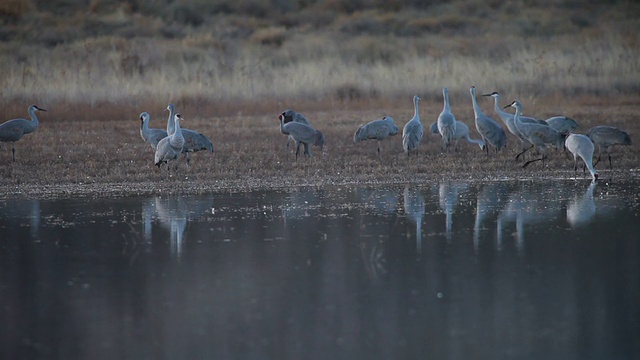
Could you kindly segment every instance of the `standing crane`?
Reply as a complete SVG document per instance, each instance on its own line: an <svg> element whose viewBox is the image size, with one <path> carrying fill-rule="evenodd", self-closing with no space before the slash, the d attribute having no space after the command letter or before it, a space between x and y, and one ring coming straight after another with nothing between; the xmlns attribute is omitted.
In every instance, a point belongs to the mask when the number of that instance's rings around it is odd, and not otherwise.
<svg viewBox="0 0 640 360"><path fill-rule="evenodd" d="M474 139L470 138L469 133L469 128L463 121L456 120L456 132L454 138L456 148L457 148L457 144L460 139L463 139L472 144L477 144L483 151L486 145L483 140ZM431 123L430 130L431 134L439 134L438 125L437 127L437 122Z"/></svg>
<svg viewBox="0 0 640 360"><path fill-rule="evenodd" d="M31 120L20 118L12 119L0 124L0 142L12 142L12 161L15 162L15 143L25 135L34 132L37 128L39 124L39 120L35 114L36 111L48 111L35 105L28 106L28 113L31 119Z"/></svg>
<svg viewBox="0 0 640 360"><path fill-rule="evenodd" d="M541 158L528 161L523 165L523 168L528 166L530 163L542 160L543 166L547 157L545 152L546 146L554 146L557 148L561 148L564 144L564 136L549 126L533 123L524 123L520 120L520 116L522 109L522 105L518 100L514 100L510 105L504 107L514 107L516 110L514 118L514 122L518 130L532 145L528 148L522 151L517 157L531 148L535 147L537 151L541 154Z"/></svg>
<svg viewBox="0 0 640 360"><path fill-rule="evenodd" d="M151 147L155 150L159 141L168 136L167 132L163 129L149 128L150 115L146 112L142 112L139 117L141 121L140 134L142 138L145 142L149 143Z"/></svg>
<svg viewBox="0 0 640 360"><path fill-rule="evenodd" d="M448 88L443 88L443 93L444 103L442 112L438 115L437 123L438 131L442 137L443 147L444 150L448 149L451 141L455 138L456 130L456 119L452 113L450 106Z"/></svg>
<svg viewBox="0 0 640 360"><path fill-rule="evenodd" d="M492 144L497 152L502 148L506 146L507 141L505 132L496 121L484 114L477 103L475 86L471 86L470 90L475 118L476 129L481 135L486 147L487 154L489 154L488 144Z"/></svg>
<svg viewBox="0 0 640 360"><path fill-rule="evenodd" d="M304 154L309 158L313 157L309 149L309 144L320 144L321 150L324 143L324 136L321 131L316 130L310 126L299 122L289 122L285 124L284 120L284 116L281 114L279 115L280 127L282 134L289 136L296 142L296 151L295 155L297 160L299 155L300 145L304 145Z"/></svg>
<svg viewBox="0 0 640 360"><path fill-rule="evenodd" d="M170 135L164 138L158 142L155 154L154 164L159 168L163 163L167 163L167 169L169 172L170 168L169 162L176 161L175 169L177 170L177 160L179 155L183 152L183 148L186 142L180 127L180 121L183 119L180 114L175 114L174 121L174 132Z"/></svg>
<svg viewBox="0 0 640 360"><path fill-rule="evenodd" d="M185 142L182 152L183 153L188 165L189 165L190 161L189 153L204 150L214 153L214 147L210 139L204 135L196 131L184 128L183 127L182 131ZM169 103L166 109L170 112L167 124L167 135L172 135L175 129L175 124L173 120L175 116L175 104Z"/></svg>
<svg viewBox="0 0 640 360"><path fill-rule="evenodd" d="M570 134L565 141L565 148L573 154L574 160L574 172L577 171L578 156L583 160L586 167L589 171L594 182L598 179L598 172L594 168L592 163L594 151L594 145L590 138L581 134Z"/></svg>
<svg viewBox="0 0 640 360"><path fill-rule="evenodd" d="M393 118L389 116L384 116L382 119L374 120L359 127L354 134L354 143L358 143L365 140L372 139L376 139L378 144L377 151L379 158L381 155L381 141L391 136L396 135L399 131L399 129L394 122Z"/></svg>
<svg viewBox="0 0 640 360"><path fill-rule="evenodd" d="M617 145L627 146L632 144L631 139L629 134L622 130L615 127L602 125L593 127L589 130L587 136L592 140L595 145L598 145L598 157L594 166L600 161L602 152L609 156L608 157L611 170L612 168L612 163L610 151L610 147Z"/></svg>
<svg viewBox="0 0 640 360"><path fill-rule="evenodd" d="M489 94L484 94L481 96L490 96L494 98L494 110L495 112L506 126L510 133L517 137L520 142L521 146L521 151L528 147L529 142L518 130L514 122L514 115L510 113L503 110L499 105L500 97L499 93L495 91ZM520 118L522 122L527 123L542 123L547 124L534 118L521 116ZM516 156L516 160L517 160L522 153L520 153Z"/></svg>
<svg viewBox="0 0 640 360"><path fill-rule="evenodd" d="M414 108L414 115L412 119L406 123L403 129L403 148L408 157L410 151L417 148L423 136L424 130L421 122L420 121L418 104L420 99L416 94L413 98Z"/></svg>

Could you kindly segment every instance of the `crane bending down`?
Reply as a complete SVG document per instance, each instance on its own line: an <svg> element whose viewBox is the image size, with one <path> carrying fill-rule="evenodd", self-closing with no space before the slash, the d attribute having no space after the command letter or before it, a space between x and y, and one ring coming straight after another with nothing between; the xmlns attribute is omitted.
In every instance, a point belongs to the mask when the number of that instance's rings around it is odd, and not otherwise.
<svg viewBox="0 0 640 360"><path fill-rule="evenodd" d="M312 127L309 121L301 114L297 112L290 109L288 109L280 113L284 120L285 125L290 122L295 122L307 125ZM321 151L324 144L324 136L318 138L316 142L312 144L321 148ZM287 139L287 149L289 146L289 140L295 141L290 135Z"/></svg>
<svg viewBox="0 0 640 360"><path fill-rule="evenodd" d="M449 95L448 88L443 88L443 93L444 103L442 112L438 115L437 123L438 131L441 135L443 144L442 143L443 150L447 150L451 142L455 138L456 130L456 119L451 111L449 99Z"/></svg>
<svg viewBox="0 0 640 360"><path fill-rule="evenodd" d="M565 141L565 148L573 154L574 160L574 172L577 171L578 156L583 160L591 175L594 181L598 179L598 172L594 168L592 163L594 150L594 145L590 138L581 134L570 134Z"/></svg>
<svg viewBox="0 0 640 360"><path fill-rule="evenodd" d="M180 114L175 114L174 121L174 132L170 135L164 138L158 142L155 154L154 164L160 168L163 163L167 163L167 169L169 172L170 168L169 163L172 161L176 161L176 171L177 169L177 160L179 155L183 152L183 148L185 144L185 139L183 136L182 130L180 127L180 121L183 119Z"/></svg>
<svg viewBox="0 0 640 360"><path fill-rule="evenodd" d="M457 144L460 139L463 139L472 144L477 144L483 151L486 145L483 140L479 139L474 139L470 138L469 133L469 128L463 121L456 120L456 132L453 139L455 142L456 149L457 148ZM434 122L430 127L430 132L433 134L439 134L437 123L438 122Z"/></svg>
<svg viewBox="0 0 640 360"><path fill-rule="evenodd" d="M374 120L359 127L354 134L354 143L358 143L365 140L372 139L376 139L378 144L377 149L378 156L381 156L381 141L391 136L396 135L399 131L399 129L394 122L393 118L385 115L382 119Z"/></svg>
<svg viewBox="0 0 640 360"><path fill-rule="evenodd" d="M189 153L204 150L213 153L214 151L214 147L210 139L206 136L196 131L184 128L183 127L182 132L185 142L182 152L183 153L188 165L189 165L190 161ZM175 116L175 105L171 103L166 107L170 114L169 115L167 123L167 135L172 135L175 129L175 124L173 120Z"/></svg>
<svg viewBox="0 0 640 360"><path fill-rule="evenodd" d="M567 135L571 133L579 127L578 123L573 119L566 116L555 116L544 120L548 125L557 131L562 134Z"/></svg>
<svg viewBox="0 0 640 360"><path fill-rule="evenodd" d="M409 152L414 149L416 149L419 145L424 133L424 129L419 116L419 109L418 104L420 99L416 94L413 98L414 108L414 115L412 119L406 123L403 129L403 136L402 134L403 146L404 151L409 157Z"/></svg>
<svg viewBox="0 0 640 360"><path fill-rule="evenodd" d="M594 167L600 161L602 152L604 152L608 157L611 170L612 168L612 163L610 151L610 147L617 145L627 146L632 144L630 135L621 129L611 126L602 125L593 127L589 130L587 136L592 140L594 144L598 146L598 157L595 162Z"/></svg>
<svg viewBox="0 0 640 360"><path fill-rule="evenodd" d="M289 136L296 142L296 151L295 155L297 160L299 155L300 145L304 145L304 154L309 158L313 157L309 149L309 144L319 144L321 150L324 143L324 136L321 131L316 130L310 126L297 122L289 122L285 124L284 120L284 116L281 114L279 115L280 127L282 134Z"/></svg>
<svg viewBox="0 0 640 360"><path fill-rule="evenodd" d="M145 142L149 143L151 147L155 150L157 148L157 144L164 138L168 136L167 132L163 129L149 128L150 115L146 112L142 112L139 117L141 121L140 133L142 138Z"/></svg>
<svg viewBox="0 0 640 360"><path fill-rule="evenodd" d="M31 119L31 120L20 118L12 119L0 124L0 142L12 142L12 161L15 162L15 143L25 135L34 132L37 128L39 124L39 120L35 114L36 111L48 111L35 105L28 106L28 113Z"/></svg>
<svg viewBox="0 0 640 360"><path fill-rule="evenodd" d="M520 120L520 116L522 109L522 105L518 100L514 100L510 105L504 107L514 107L516 110L514 118L514 122L519 132L531 143L532 146L522 151L517 157L531 148L536 147L537 152L541 154L541 158L528 161L523 165L523 168L528 166L530 163L542 160L543 166L547 157L545 151L547 146L555 146L556 148L560 148L564 146L565 136L548 126L534 123L524 123Z"/></svg>
<svg viewBox="0 0 640 360"><path fill-rule="evenodd" d="M488 156L489 153L488 144L491 144L497 152L502 148L506 146L507 141L505 132L496 121L484 114L477 103L475 86L471 86L470 90L475 118L475 123L477 131L481 135L486 147L485 148Z"/></svg>

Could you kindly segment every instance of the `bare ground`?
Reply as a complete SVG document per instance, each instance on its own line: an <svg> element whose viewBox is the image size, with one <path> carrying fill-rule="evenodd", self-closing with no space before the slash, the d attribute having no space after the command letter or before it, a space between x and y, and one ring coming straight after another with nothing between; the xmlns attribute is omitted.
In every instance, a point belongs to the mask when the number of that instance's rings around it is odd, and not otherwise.
<svg viewBox="0 0 640 360"><path fill-rule="evenodd" d="M521 162L513 161L518 146L516 138L508 133L508 148L504 151L486 156L477 145L460 142L456 151L445 153L440 152L440 138L426 131L417 156L407 157L402 151L400 134L384 141L381 160L376 156L376 140L353 144L353 134L359 125L386 115L392 116L400 129L413 115L411 100L393 101L387 99L360 103L310 104L270 104L249 110L243 105L210 104L204 107L175 105L185 118L184 127L197 130L211 138L215 148L214 153L199 152L191 155L191 166L180 160L177 172L168 172L153 165L154 150L140 138L138 116L143 110L151 113L151 127L162 128L166 126L167 113L162 111L166 104L157 104L152 108L133 108L121 110L126 116L105 112L95 116L96 109L81 105L38 113L41 123L36 132L25 136L16 145L17 162L11 163L11 144L1 144L0 153L0 198L23 197L97 197L171 193L186 194L306 186L426 182L446 180L483 181L510 179L565 178L591 179L580 170L574 175L573 162L563 151L548 150L549 158L544 167L537 162L524 169ZM603 124L616 126L627 131L635 142L640 129L638 118L640 104L633 97L609 99L583 97L570 103L554 98L535 101L535 111L524 112L542 118L554 115L567 115L579 122L579 133L586 133L590 127ZM293 147L286 148L286 137L279 132L278 113L289 107L304 114L327 137L324 151L312 147L313 158L295 160ZM640 152L635 145L613 148L613 170L609 169L605 160L596 166L602 178L611 180L640 177ZM470 105L460 99L454 100L453 113L470 127L472 137L478 138ZM436 118L443 105L436 99L421 102L420 114L425 130ZM494 118L491 100L479 99L485 112ZM24 117L21 113L4 114L5 118Z"/></svg>

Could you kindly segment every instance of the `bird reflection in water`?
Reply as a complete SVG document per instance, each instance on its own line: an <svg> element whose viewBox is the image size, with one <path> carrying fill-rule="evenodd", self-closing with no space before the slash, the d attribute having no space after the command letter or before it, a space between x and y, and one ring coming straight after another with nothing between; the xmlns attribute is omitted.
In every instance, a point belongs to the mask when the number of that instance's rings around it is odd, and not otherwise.
<svg viewBox="0 0 640 360"><path fill-rule="evenodd" d="M498 217L497 222L497 246L500 251L503 247L503 241L502 236L507 224L511 222L515 222L516 230L516 246L519 253L523 253L525 238L525 225L531 225L545 223L562 216L562 201L558 201L558 195L568 191L559 184L553 188L545 188L546 184L538 183L523 183L513 192L507 201L508 203Z"/></svg>
<svg viewBox="0 0 640 360"><path fill-rule="evenodd" d="M444 182L439 184L439 206L445 214L445 223L446 231L445 233L447 241L452 241L453 214L455 209L458 204L458 200L460 193L465 192L469 185L465 183L456 184L458 183L446 183Z"/></svg>
<svg viewBox="0 0 640 360"><path fill-rule="evenodd" d="M399 199L399 193L397 190L383 189L374 189L364 188L356 190L357 201L366 204L366 211L363 211L359 225L360 250L365 268L370 277L374 279L387 273L386 264L386 252L385 243L388 239L388 234L385 238L382 234L394 233L389 227L393 227L397 220L397 210ZM386 218L391 217L394 221L383 222L385 221L365 221L365 217L370 220L370 216L381 217Z"/></svg>
<svg viewBox="0 0 640 360"><path fill-rule="evenodd" d="M575 227L585 225L592 221L595 215L596 209L593 195L596 185L596 181L592 181L589 186L581 197L575 196L574 200L567 206L567 220L572 227Z"/></svg>
<svg viewBox="0 0 640 360"><path fill-rule="evenodd" d="M150 242L152 238L152 227L154 220L158 221L162 227L169 231L170 250L172 255L178 259L182 257L186 229L189 221L194 216L198 216L204 214L213 207L213 200L212 196L204 197L188 197L171 195L169 196L158 196L143 202L143 208L142 212L143 216L144 238L146 242Z"/></svg>
<svg viewBox="0 0 640 360"><path fill-rule="evenodd" d="M490 218L495 219L504 208L508 202L510 191L510 186L505 182L492 182L482 186L477 195L475 218L474 225L474 249L477 251L480 245L480 234L483 229L482 225L484 221Z"/></svg>
<svg viewBox="0 0 640 360"><path fill-rule="evenodd" d="M425 211L425 200L419 188L412 186L413 187L406 186L404 190L404 211L407 218L416 225L416 249L419 255L422 254L422 222Z"/></svg>

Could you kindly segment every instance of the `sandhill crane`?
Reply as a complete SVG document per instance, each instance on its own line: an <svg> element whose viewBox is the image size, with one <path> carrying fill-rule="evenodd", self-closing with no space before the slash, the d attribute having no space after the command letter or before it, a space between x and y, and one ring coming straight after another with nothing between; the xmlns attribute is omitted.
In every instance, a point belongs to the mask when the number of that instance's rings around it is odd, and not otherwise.
<svg viewBox="0 0 640 360"><path fill-rule="evenodd" d="M163 129L149 128L150 115L146 112L142 112L139 117L141 121L140 133L143 140L151 145L151 147L155 150L159 141L164 138L168 136L167 132Z"/></svg>
<svg viewBox="0 0 640 360"><path fill-rule="evenodd" d="M359 127L354 134L354 144L365 140L372 139L377 140L378 145L377 150L378 156L381 156L381 141L390 136L394 136L398 133L399 129L394 122L393 118L385 115L382 119L374 120Z"/></svg>
<svg viewBox="0 0 640 360"><path fill-rule="evenodd" d="M570 151L573 155L574 159L574 173L577 169L578 156L582 158L594 181L598 179L598 172L594 168L592 164L593 155L594 151L594 145L590 138L585 135L579 134L570 134L565 141L565 148Z"/></svg>
<svg viewBox="0 0 640 360"><path fill-rule="evenodd" d="M496 148L496 152L505 147L507 141L505 132L496 121L484 114L477 103L475 86L471 86L470 90L475 118L475 122L476 128L485 143L487 154L489 153L488 144L490 144Z"/></svg>
<svg viewBox="0 0 640 360"><path fill-rule="evenodd" d="M284 118L284 122L285 124L289 122L296 122L311 126L312 126L305 116L295 111L290 109L286 109L286 110L281 113L281 114ZM286 146L288 149L290 141L288 140L294 140L290 137L287 138ZM316 146L320 146L322 145L318 145Z"/></svg>
<svg viewBox="0 0 640 360"><path fill-rule="evenodd" d="M421 122L420 121L418 104L420 99L416 94L413 98L414 108L414 115L412 119L408 122L407 122L403 128L403 148L408 157L410 151L417 148L423 136L424 130Z"/></svg>
<svg viewBox="0 0 640 360"><path fill-rule="evenodd" d="M324 136L321 131L316 130L310 126L299 122L289 122L285 124L284 117L281 113L279 116L280 124L280 129L283 134L291 137L296 142L296 162L299 156L300 144L304 145L304 154L311 158L313 156L309 150L309 144L319 144L318 146L322 147L324 143Z"/></svg>
<svg viewBox="0 0 640 360"><path fill-rule="evenodd" d="M470 143L476 144L484 151L485 144L483 140L474 139L470 138L469 133L469 128L463 121L456 120L456 131L454 136L454 140L456 144L455 146L457 147L457 144L460 139L463 139ZM439 134L437 123L438 122L434 122L430 127L430 132L433 134Z"/></svg>
<svg viewBox="0 0 640 360"><path fill-rule="evenodd" d="M0 124L0 142L12 142L12 161L15 162L15 143L25 135L34 132L37 128L39 124L38 118L35 114L36 111L48 111L35 105L28 106L28 113L31 119L31 120L20 118L12 119Z"/></svg>
<svg viewBox="0 0 640 360"><path fill-rule="evenodd" d="M210 139L204 135L196 131L184 128L183 127L182 132L185 142L182 152L184 153L184 156L189 166L190 160L189 152L196 152L201 150L205 150L214 153L214 147ZM173 120L175 116L175 104L169 103L166 109L170 113L167 124L167 133L169 136L173 134L175 127Z"/></svg>
<svg viewBox="0 0 640 360"><path fill-rule="evenodd" d="M448 88L443 88L443 93L444 103L442 112L439 115L437 121L438 132L439 132L442 138L443 144L443 149L446 150L453 139L454 139L456 131L456 120L454 116L451 111L450 105L449 98Z"/></svg>
<svg viewBox="0 0 640 360"><path fill-rule="evenodd" d="M594 166L600 161L602 152L608 155L610 165L610 169L612 169L612 164L610 152L610 147L617 145L631 145L631 139L628 133L615 127L602 125L593 127L588 132L587 136L592 140L595 145L598 145L598 157Z"/></svg>
<svg viewBox="0 0 640 360"><path fill-rule="evenodd" d="M555 116L544 120L548 125L560 133L567 135L571 133L580 126L578 124L575 120L565 116Z"/></svg>
<svg viewBox="0 0 640 360"><path fill-rule="evenodd" d="M481 96L490 96L494 98L494 110L495 112L506 126L510 133L517 137L521 144L521 151L528 147L529 142L518 130L514 122L514 115L510 113L503 110L499 105L500 97L499 93L495 91L489 94L484 94ZM521 116L520 118L522 122L527 123L542 123L545 121L540 121L534 118ZM519 153L516 159L523 153Z"/></svg>
<svg viewBox="0 0 640 360"><path fill-rule="evenodd" d="M546 159L546 155L545 150L547 146L554 146L558 149L564 145L564 136L549 126L533 123L524 123L520 120L520 116L522 109L522 105L518 100L514 100L510 105L504 107L514 107L516 110L514 120L514 122L518 130L532 145L528 148L522 151L517 157L531 148L535 147L537 151L541 154L541 158L528 161L522 167L527 167L530 163L542 160L543 166Z"/></svg>
<svg viewBox="0 0 640 360"><path fill-rule="evenodd" d="M168 172L170 168L169 163L174 160L176 161L176 171L177 169L177 162L178 156L182 153L185 142L182 131L180 127L180 121L183 119L180 114L175 114L174 121L175 124L174 128L174 132L170 135L162 139L157 145L154 164L159 167L160 167L162 163L167 163Z"/></svg>

